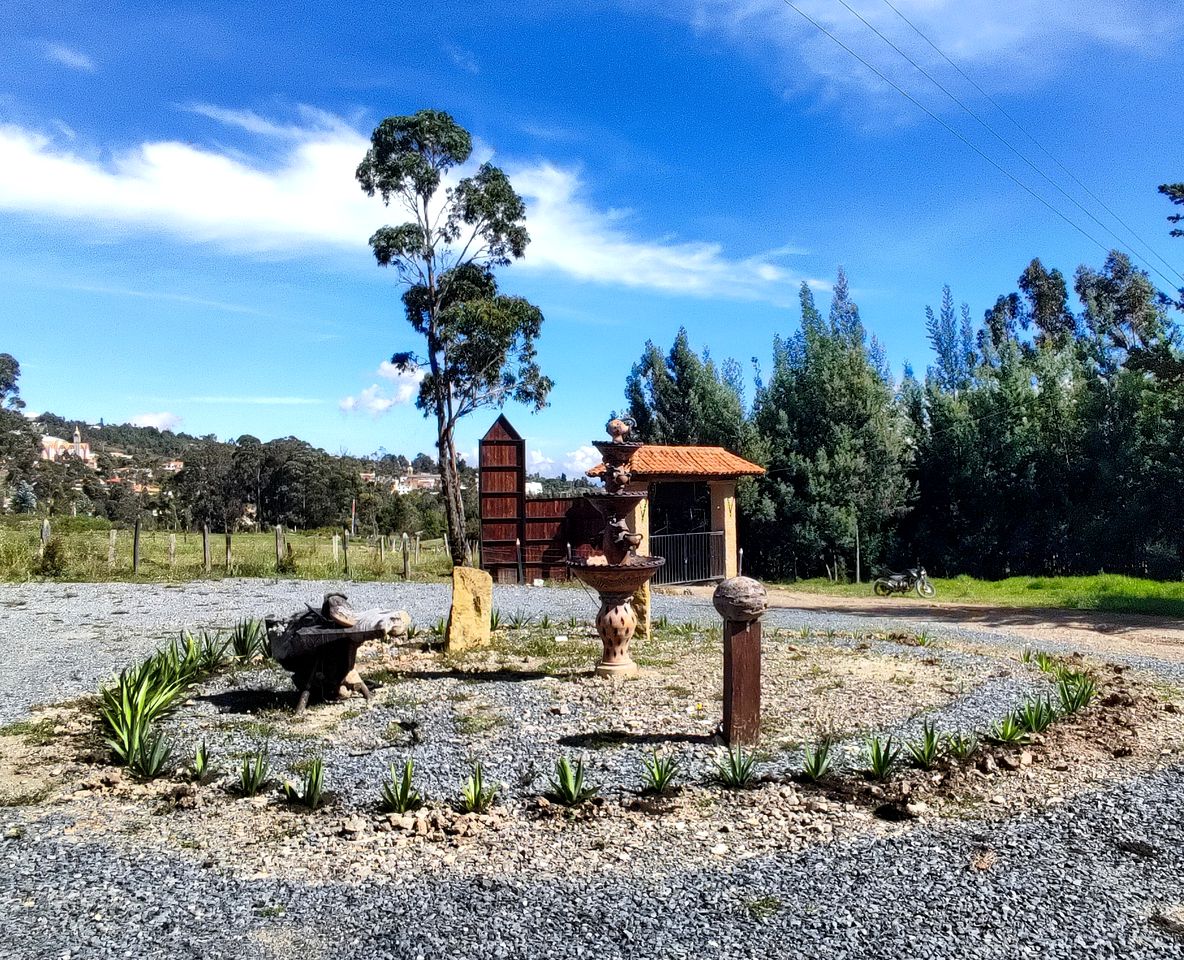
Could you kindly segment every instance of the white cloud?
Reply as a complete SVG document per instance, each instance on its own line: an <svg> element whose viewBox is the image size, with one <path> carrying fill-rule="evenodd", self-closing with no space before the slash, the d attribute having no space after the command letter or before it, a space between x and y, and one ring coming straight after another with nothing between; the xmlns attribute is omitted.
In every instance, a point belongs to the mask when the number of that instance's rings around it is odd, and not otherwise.
<svg viewBox="0 0 1184 960"><path fill-rule="evenodd" d="M467 49L454 45L448 45L443 48L449 56L455 66L472 75L480 74L480 66L474 54Z"/></svg>
<svg viewBox="0 0 1184 960"><path fill-rule="evenodd" d="M563 464L566 472L570 475L582 475L602 461L602 456L596 448L590 445L584 445L567 453Z"/></svg>
<svg viewBox="0 0 1184 960"><path fill-rule="evenodd" d="M171 233L184 241L213 244L233 252L288 255L338 248L361 253L374 229L398 215L362 193L352 175L369 139L336 118L307 107L301 112L306 126L280 125L249 111L226 110L201 104L188 108L266 138L279 147L279 160L265 161L222 149L172 141L153 141L100 157L18 125L0 125L0 210L36 217L104 225L115 231ZM785 300L801 278L783 260L797 251L787 247L749 258L730 258L718 243L643 235L626 211L597 208L587 197L587 187L578 172L542 161L531 164L506 163L513 182L526 201L532 242L521 265L527 269L555 271L583 281L656 290L696 297Z"/></svg>
<svg viewBox="0 0 1184 960"><path fill-rule="evenodd" d="M129 422L132 426L153 427L159 430L176 430L182 422L182 418L174 413L164 411L136 414Z"/></svg>
<svg viewBox="0 0 1184 960"><path fill-rule="evenodd" d="M62 44L54 43L47 43L44 47L44 56L50 61L74 70L85 72L95 72L96 66L93 60L85 54Z"/></svg>
<svg viewBox="0 0 1184 960"><path fill-rule="evenodd" d="M356 394L344 397L339 403L339 409L347 413L361 412L376 417L380 416L396 406L402 406L412 403L417 395L419 386L424 376L423 371L401 373L388 361L383 361L378 370L378 375L393 384L390 388L385 388L376 383Z"/></svg>
<svg viewBox="0 0 1184 960"><path fill-rule="evenodd" d="M1118 5L1110 0L1076 0L1072 3L1037 3L1030 0L893 0L893 5L943 51L989 89L1024 89L1064 70L1080 70L1084 51L1098 45L1120 51L1165 48L1184 22L1179 13L1163 0L1132 0ZM866 120L868 100L900 116L916 116L914 108L782 0L632 0L625 3L651 10L655 15L683 20L703 35L725 38L761 65L788 95L799 95L805 88L843 103L846 109ZM794 0L795 6L912 93L923 92L924 100L944 108L957 109L850 11L832 0ZM969 89L936 52L881 0L847 0L848 5L935 76L940 75L946 85Z"/></svg>

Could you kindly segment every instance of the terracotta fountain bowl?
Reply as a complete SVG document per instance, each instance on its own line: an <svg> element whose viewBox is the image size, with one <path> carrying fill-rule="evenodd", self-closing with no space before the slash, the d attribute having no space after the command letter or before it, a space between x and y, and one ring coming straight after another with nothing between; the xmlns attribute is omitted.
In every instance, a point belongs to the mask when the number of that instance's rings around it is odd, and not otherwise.
<svg viewBox="0 0 1184 960"><path fill-rule="evenodd" d="M602 555L566 561L574 575L600 594L632 594L652 578L659 568L667 562L663 557L640 556L631 557L623 564L609 565Z"/></svg>

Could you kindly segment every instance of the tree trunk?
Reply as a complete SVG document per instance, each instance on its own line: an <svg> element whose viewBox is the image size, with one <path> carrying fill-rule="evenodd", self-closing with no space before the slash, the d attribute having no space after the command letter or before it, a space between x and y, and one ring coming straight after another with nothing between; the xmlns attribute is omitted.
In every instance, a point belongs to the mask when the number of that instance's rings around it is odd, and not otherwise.
<svg viewBox="0 0 1184 960"><path fill-rule="evenodd" d="M439 467L447 524L447 542L454 566L463 566L467 564L464 504L462 500L454 446L451 433L447 431L441 431L438 447Z"/></svg>

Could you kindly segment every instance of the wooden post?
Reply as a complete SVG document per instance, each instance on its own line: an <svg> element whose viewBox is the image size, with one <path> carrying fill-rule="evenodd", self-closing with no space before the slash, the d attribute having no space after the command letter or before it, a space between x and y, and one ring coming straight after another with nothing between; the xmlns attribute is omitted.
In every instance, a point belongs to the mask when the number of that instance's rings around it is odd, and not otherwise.
<svg viewBox="0 0 1184 960"><path fill-rule="evenodd" d="M402 540L403 572L403 578L405 581L410 579L410 539L408 534L404 532Z"/></svg>
<svg viewBox="0 0 1184 960"><path fill-rule="evenodd" d="M342 544L344 560L344 572L346 579L350 579L350 564L349 555L350 535L347 530L343 535L342 540Z"/></svg>
<svg viewBox="0 0 1184 960"><path fill-rule="evenodd" d="M51 536L51 528L49 519L43 519L40 531L40 541L38 551L38 556L43 558L46 548Z"/></svg>
<svg viewBox="0 0 1184 960"><path fill-rule="evenodd" d="M378 539L379 555L380 567L385 568L386 537L380 535Z"/></svg>
<svg viewBox="0 0 1184 960"><path fill-rule="evenodd" d="M208 574L211 570L211 555L208 524L203 524L202 531L203 571Z"/></svg>
<svg viewBox="0 0 1184 960"><path fill-rule="evenodd" d="M332 537L332 556L335 566L339 558L339 536L335 533Z"/></svg>
<svg viewBox="0 0 1184 960"><path fill-rule="evenodd" d="M277 574L283 567L283 535L282 526L277 524L274 528L275 552Z"/></svg>
<svg viewBox="0 0 1184 960"><path fill-rule="evenodd" d="M141 521L138 516L134 522L133 535L133 561L132 568L133 576L137 576L139 572L140 560L141 528Z"/></svg>
<svg viewBox="0 0 1184 960"><path fill-rule="evenodd" d="M109 532L108 543L108 554L107 559L108 569L114 569L116 561L116 544L117 532L113 527Z"/></svg>
<svg viewBox="0 0 1184 960"><path fill-rule="evenodd" d="M524 560L522 546L520 537L515 539L517 566L517 582L521 585L525 583Z"/></svg>
<svg viewBox="0 0 1184 960"><path fill-rule="evenodd" d="M420 560L421 534L417 532L415 536L414 549L414 562L418 567Z"/></svg>
<svg viewBox="0 0 1184 960"><path fill-rule="evenodd" d="M170 533L169 537L168 556L168 561L170 570L175 567L176 551L176 543L177 541L175 533Z"/></svg>
<svg viewBox="0 0 1184 960"><path fill-rule="evenodd" d="M757 744L760 737L760 661L761 629L760 618L767 606L765 588L750 578L736 577L721 582L713 597L713 604L724 619L723 634L724 739L728 746Z"/></svg>
<svg viewBox="0 0 1184 960"><path fill-rule="evenodd" d="M230 530L225 531L225 568L227 576L231 573L233 564L232 549L232 534Z"/></svg>

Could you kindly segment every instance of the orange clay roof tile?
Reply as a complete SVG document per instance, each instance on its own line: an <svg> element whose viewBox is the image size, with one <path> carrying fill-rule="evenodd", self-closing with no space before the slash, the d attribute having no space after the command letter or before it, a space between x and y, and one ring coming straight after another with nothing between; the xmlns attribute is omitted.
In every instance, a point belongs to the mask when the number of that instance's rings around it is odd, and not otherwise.
<svg viewBox="0 0 1184 960"><path fill-rule="evenodd" d="M634 480L643 480L662 477L732 478L766 473L763 468L720 447L695 446L642 445L633 455L628 465ZM605 468L600 464L588 471L588 476L599 476Z"/></svg>

